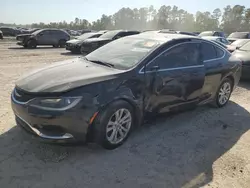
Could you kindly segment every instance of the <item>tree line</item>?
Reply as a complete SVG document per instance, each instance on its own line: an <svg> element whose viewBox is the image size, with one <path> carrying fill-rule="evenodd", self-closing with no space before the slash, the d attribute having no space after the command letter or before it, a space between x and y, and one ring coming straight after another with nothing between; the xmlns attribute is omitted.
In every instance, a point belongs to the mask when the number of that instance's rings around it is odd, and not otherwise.
<svg viewBox="0 0 250 188"><path fill-rule="evenodd" d="M100 30L123 29L146 30L171 29L194 32L199 32L209 30L222 30L229 34L235 31L250 31L250 8L240 5L231 6L229 5L222 9L217 8L212 12L203 12L197 11L196 14L192 14L176 6L169 6L163 5L157 11L153 6L141 8L140 9L122 8L119 11L112 15L107 15L103 14L100 19L95 20L91 23L85 19L75 18L75 20L70 22L69 23L65 21L59 22L52 22L47 24L43 23L34 23L30 25L26 25L22 27L43 28L50 28L71 29L76 30L87 29ZM22 25L10 24L8 26L20 26ZM2 22L0 25L4 25Z"/></svg>

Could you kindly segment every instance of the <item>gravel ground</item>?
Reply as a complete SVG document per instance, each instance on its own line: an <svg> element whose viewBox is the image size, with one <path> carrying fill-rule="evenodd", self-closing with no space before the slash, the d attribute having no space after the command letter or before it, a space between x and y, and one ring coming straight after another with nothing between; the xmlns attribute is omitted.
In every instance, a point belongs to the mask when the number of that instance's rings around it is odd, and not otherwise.
<svg viewBox="0 0 250 188"><path fill-rule="evenodd" d="M0 187L7 188L40 188L44 187L51 188L59 188L126 187L152 187L177 188L182 187L186 188L193 187L219 188L223 187L228 188L235 187L250 188L250 113L250 84L242 82L232 95L230 103L224 109L215 109L208 106L200 107L194 110L177 114L165 115L156 119L137 130L122 147L112 151L107 151L93 144L73 146L67 146L51 145L40 143L32 138L16 126L10 104L10 94L16 79L22 74L32 69L54 62L75 57L61 49L46 47L29 50L20 48L10 41L0 41L0 140Z"/></svg>

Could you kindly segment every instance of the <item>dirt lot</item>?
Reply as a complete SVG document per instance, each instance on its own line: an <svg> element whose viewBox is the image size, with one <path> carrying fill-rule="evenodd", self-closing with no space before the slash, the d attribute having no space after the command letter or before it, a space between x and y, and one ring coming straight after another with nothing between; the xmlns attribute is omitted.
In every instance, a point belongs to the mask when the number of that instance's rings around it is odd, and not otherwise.
<svg viewBox="0 0 250 188"><path fill-rule="evenodd" d="M195 110L159 118L137 130L123 146L113 151L107 151L93 144L84 146L63 146L42 144L33 139L16 126L10 105L10 94L16 80L21 74L34 68L65 59L74 58L62 49L55 49L48 47L31 50L21 49L12 42L0 41L0 160L0 188L32 188L53 187L60 188L123 187L162 187L166 188L193 187L206 187L221 188L242 187L246 188L250 187L250 110L250 84L243 83L235 90L228 106L222 109L214 109L208 106L200 107Z"/></svg>

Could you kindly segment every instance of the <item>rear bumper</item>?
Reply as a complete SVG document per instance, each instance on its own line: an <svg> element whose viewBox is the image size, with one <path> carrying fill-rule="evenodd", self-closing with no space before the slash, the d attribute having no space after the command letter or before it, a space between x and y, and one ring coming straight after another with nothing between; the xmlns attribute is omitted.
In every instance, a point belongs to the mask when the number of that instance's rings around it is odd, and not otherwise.
<svg viewBox="0 0 250 188"><path fill-rule="evenodd" d="M243 65L242 67L242 71L241 78L246 79L250 79L250 66Z"/></svg>

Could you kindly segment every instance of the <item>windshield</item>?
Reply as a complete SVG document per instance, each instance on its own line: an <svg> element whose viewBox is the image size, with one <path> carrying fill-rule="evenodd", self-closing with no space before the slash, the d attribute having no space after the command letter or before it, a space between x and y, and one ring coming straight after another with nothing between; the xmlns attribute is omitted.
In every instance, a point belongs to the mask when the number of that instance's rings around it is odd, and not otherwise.
<svg viewBox="0 0 250 188"><path fill-rule="evenodd" d="M32 33L32 34L36 35L42 31L43 30L38 30Z"/></svg>
<svg viewBox="0 0 250 188"><path fill-rule="evenodd" d="M200 36L213 36L213 32L211 31L205 31L207 32L203 32L198 35Z"/></svg>
<svg viewBox="0 0 250 188"><path fill-rule="evenodd" d="M237 40L234 42L230 44L230 45L238 47L240 47L247 43L249 40L247 39L243 40L245 39L241 40Z"/></svg>
<svg viewBox="0 0 250 188"><path fill-rule="evenodd" d="M250 51L250 41L249 43L250 40L248 40L241 48L240 46L240 50Z"/></svg>
<svg viewBox="0 0 250 188"><path fill-rule="evenodd" d="M231 34L227 37L230 38L237 38L241 39L248 38L248 33L242 32L236 32Z"/></svg>
<svg viewBox="0 0 250 188"><path fill-rule="evenodd" d="M86 56L86 58L90 61L99 61L108 63L114 65L114 68L121 69L128 69L134 66L143 58L153 50L157 48L162 42L157 40L151 39L140 38L132 37L125 37L127 38L122 38L114 41L94 51Z"/></svg>
<svg viewBox="0 0 250 188"><path fill-rule="evenodd" d="M115 30L113 31L111 31L107 32L99 37L99 38L103 38L112 39L115 35L119 33L121 31Z"/></svg>
<svg viewBox="0 0 250 188"><path fill-rule="evenodd" d="M78 37L77 38L77 39L82 40L88 39L89 38L97 34L95 33L86 33Z"/></svg>

